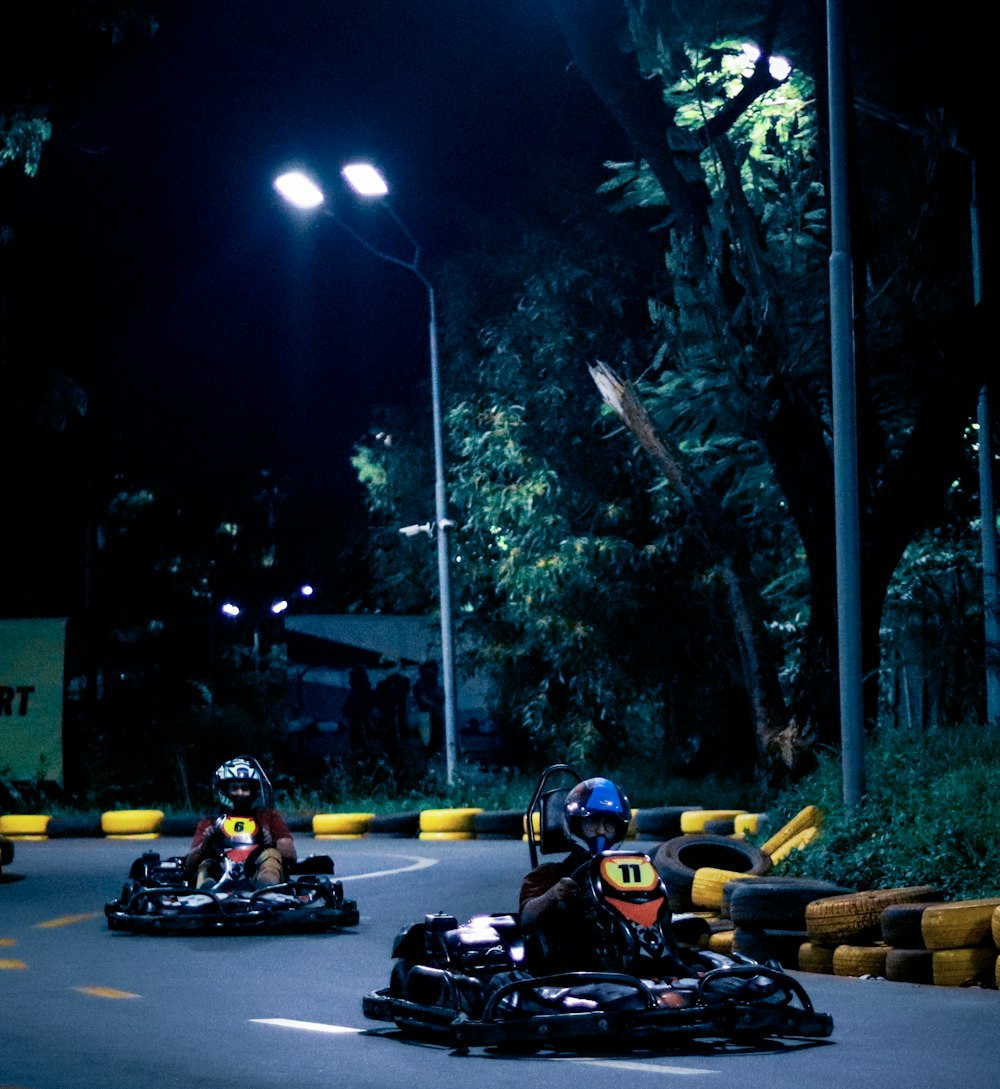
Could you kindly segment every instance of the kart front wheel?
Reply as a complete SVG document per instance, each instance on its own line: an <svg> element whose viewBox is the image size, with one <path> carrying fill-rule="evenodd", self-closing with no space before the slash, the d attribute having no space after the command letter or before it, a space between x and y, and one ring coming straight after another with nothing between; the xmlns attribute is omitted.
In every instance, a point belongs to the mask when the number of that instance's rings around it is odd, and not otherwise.
<svg viewBox="0 0 1000 1089"><path fill-rule="evenodd" d="M389 983L389 994L394 997L401 998L407 998L407 983L409 974L413 966L412 962L400 957L394 962Z"/></svg>

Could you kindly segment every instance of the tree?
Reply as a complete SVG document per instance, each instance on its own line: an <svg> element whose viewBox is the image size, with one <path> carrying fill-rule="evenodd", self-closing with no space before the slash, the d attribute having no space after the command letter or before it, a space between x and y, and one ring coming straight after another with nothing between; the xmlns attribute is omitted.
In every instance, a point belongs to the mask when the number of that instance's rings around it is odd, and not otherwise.
<svg viewBox="0 0 1000 1089"><path fill-rule="evenodd" d="M688 4L551 1L579 69L633 140L637 162L618 167L624 207L661 209L672 295L663 305L662 371L647 383L653 420L663 429L680 381L700 381L690 364L714 357L745 417L739 433L764 451L801 538L809 570L809 623L781 755L790 764L815 740L837 744L834 671L836 596L827 352L821 314L805 315L796 303L817 296L803 287L803 277L817 283L824 270L815 216L823 207L792 191L805 177L814 194L823 194L822 141L766 123L760 156L751 152L761 133L745 122L752 107L781 84L768 70L771 56L785 51L814 78L814 124L825 125L823 38L808 17L812 5ZM862 503L862 609L866 720L873 726L877 716L880 617L889 582L906 545L935 518L962 462L964 431L987 373L979 343L986 299L973 310L968 243L962 231L968 164L955 148L966 139L975 151L974 113L946 86L909 80L903 99L892 79L897 43L886 38L879 19L851 20L854 58L882 54L881 82L866 73L869 100L855 107L855 241L858 324L860 467ZM740 76L733 94L722 61L746 33L760 46L760 59ZM905 42L930 44L939 25L906 19ZM911 116L936 105L937 117L913 133ZM783 202L803 216L797 226L780 214ZM759 738L772 734L775 723L757 721Z"/></svg>

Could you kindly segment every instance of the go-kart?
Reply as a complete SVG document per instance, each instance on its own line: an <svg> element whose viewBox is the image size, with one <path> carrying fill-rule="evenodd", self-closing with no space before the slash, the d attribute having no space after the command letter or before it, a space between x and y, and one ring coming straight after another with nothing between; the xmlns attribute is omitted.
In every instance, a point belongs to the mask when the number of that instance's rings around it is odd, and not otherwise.
<svg viewBox="0 0 1000 1089"><path fill-rule="evenodd" d="M515 914L501 913L478 915L460 925L454 916L438 912L405 927L395 940L389 985L363 997L363 1014L370 1019L393 1023L406 1035L462 1047L486 1047L522 1051L544 1047L592 1049L601 1041L619 1046L647 1046L686 1039L761 1040L769 1037L824 1038L832 1035L832 1017L816 1011L803 986L776 963L761 964L737 953L729 956L702 948L710 925L698 915L671 918L666 889L648 854L628 848L602 851L575 871L593 939L585 970L548 972L535 933L523 931ZM562 802L569 788L545 789L549 779L561 773L581 777L567 765L553 765L544 772L525 815L533 868L539 843L543 853L570 849L561 829Z"/></svg>
<svg viewBox="0 0 1000 1089"><path fill-rule="evenodd" d="M133 862L120 896L104 905L109 930L156 934L184 932L316 932L357 925L360 919L356 901L344 898L342 883L333 878L334 862L328 855L313 855L286 865L283 883L258 888L249 877L256 845L253 818L234 818L224 814L216 823L223 837L219 860L220 876L210 885L193 888L185 874L185 859L178 856L163 859L157 852L147 852Z"/></svg>

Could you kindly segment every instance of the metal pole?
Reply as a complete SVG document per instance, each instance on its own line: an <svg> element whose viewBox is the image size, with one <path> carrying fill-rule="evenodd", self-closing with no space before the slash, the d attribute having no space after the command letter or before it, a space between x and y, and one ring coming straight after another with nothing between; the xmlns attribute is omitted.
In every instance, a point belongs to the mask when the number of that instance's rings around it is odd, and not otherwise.
<svg viewBox="0 0 1000 1089"><path fill-rule="evenodd" d="M847 810L859 809L864 793L864 725L862 692L860 554L855 364L853 318L853 290L847 174L846 108L844 31L840 0L827 0L831 252L830 261L830 298L832 393L839 681L842 758L843 798Z"/></svg>
<svg viewBox="0 0 1000 1089"><path fill-rule="evenodd" d="M986 683L986 721L991 724L1000 720L1000 606L998 600L998 552L995 503L993 485L993 462L988 384L984 384L980 391L978 402L978 458L980 493L980 515L983 580L984 648ZM971 160L970 224L973 265L973 301L977 307L981 301L982 273L981 240L977 193L976 160Z"/></svg>
<svg viewBox="0 0 1000 1089"><path fill-rule="evenodd" d="M455 678L453 640L453 623L451 603L448 528L452 524L447 517L445 484L437 325L434 288L425 280L429 301L429 325L435 476L435 508L442 660L442 679L444 694L444 728L447 784L453 784L457 753Z"/></svg>

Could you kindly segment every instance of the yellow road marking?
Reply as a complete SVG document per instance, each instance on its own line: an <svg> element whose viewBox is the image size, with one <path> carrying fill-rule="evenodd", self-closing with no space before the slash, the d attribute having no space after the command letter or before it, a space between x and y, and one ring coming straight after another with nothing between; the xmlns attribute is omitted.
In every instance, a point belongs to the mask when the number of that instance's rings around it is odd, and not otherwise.
<svg viewBox="0 0 1000 1089"><path fill-rule="evenodd" d="M34 928L55 928L73 924L78 922L91 920L100 916L99 912L93 912L62 916L36 924Z"/></svg>
<svg viewBox="0 0 1000 1089"><path fill-rule="evenodd" d="M0 959L0 970L9 969L18 970L27 968L26 962L14 959Z"/></svg>
<svg viewBox="0 0 1000 1089"><path fill-rule="evenodd" d="M129 992L106 987L94 986L80 986L72 988L80 993L92 996L115 999L129 999L140 998L141 996L137 994Z"/></svg>
<svg viewBox="0 0 1000 1089"><path fill-rule="evenodd" d="M8 947L12 946L16 943L16 939L12 938L0 938L0 947Z"/></svg>

